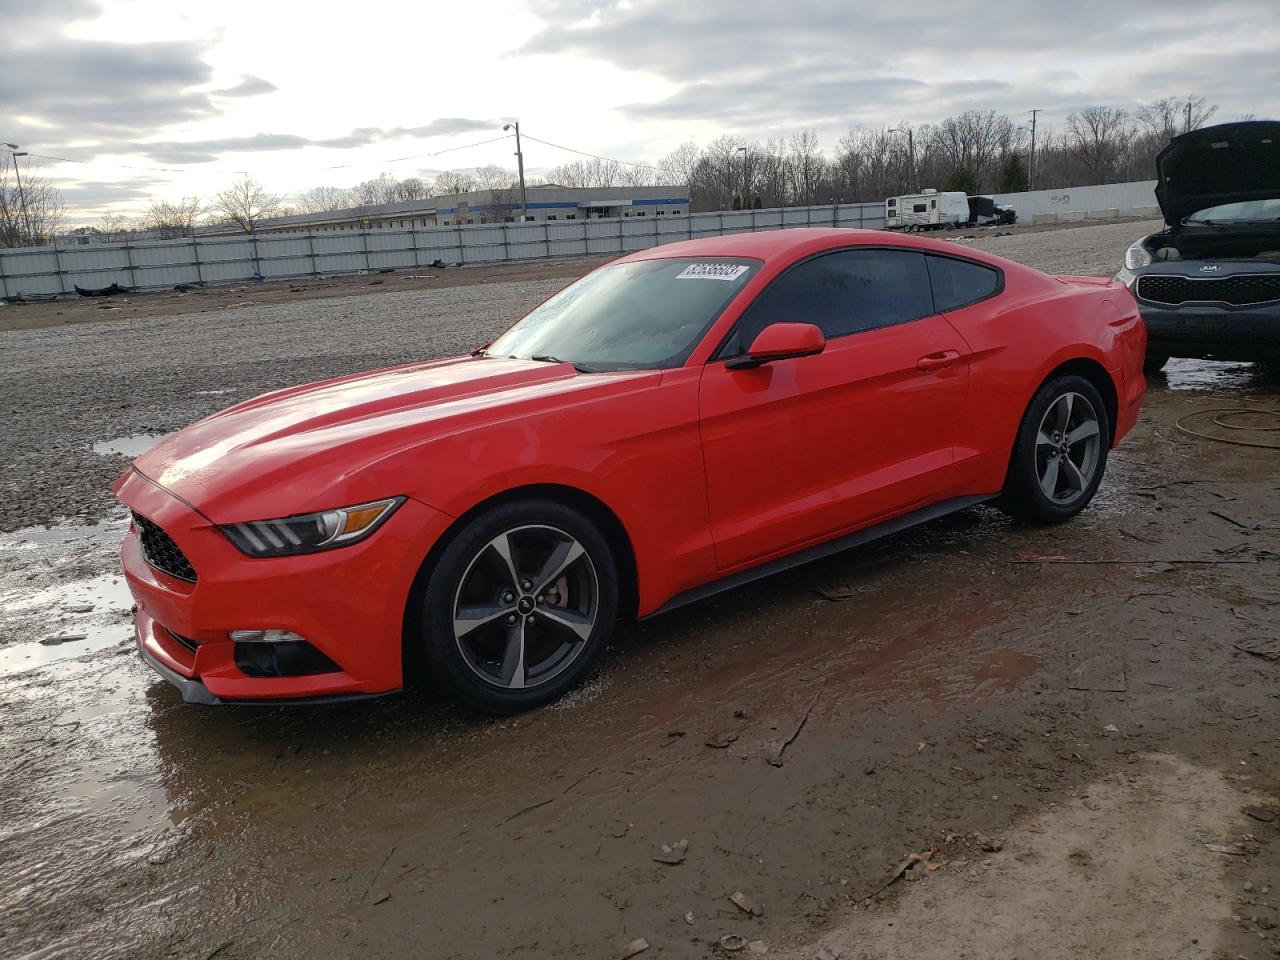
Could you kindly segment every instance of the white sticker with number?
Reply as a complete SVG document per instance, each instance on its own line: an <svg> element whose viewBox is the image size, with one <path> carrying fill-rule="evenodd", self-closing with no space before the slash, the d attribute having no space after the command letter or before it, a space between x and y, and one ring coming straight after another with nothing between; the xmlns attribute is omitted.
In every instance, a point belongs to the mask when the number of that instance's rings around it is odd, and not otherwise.
<svg viewBox="0 0 1280 960"><path fill-rule="evenodd" d="M747 265L737 264L696 263L690 265L677 275L676 279L706 279L733 282L749 270Z"/></svg>

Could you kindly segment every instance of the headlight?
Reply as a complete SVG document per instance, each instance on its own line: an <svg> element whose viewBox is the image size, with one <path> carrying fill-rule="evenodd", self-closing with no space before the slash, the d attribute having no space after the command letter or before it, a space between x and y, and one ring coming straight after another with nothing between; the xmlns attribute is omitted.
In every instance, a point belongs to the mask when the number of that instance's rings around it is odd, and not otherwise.
<svg viewBox="0 0 1280 960"><path fill-rule="evenodd" d="M223 525L219 528L239 550L252 557L274 557L310 553L352 544L370 536L404 501L405 497L394 497L384 500L309 514L276 519Z"/></svg>
<svg viewBox="0 0 1280 960"><path fill-rule="evenodd" d="M1126 251L1124 259L1125 269L1134 270L1150 265L1153 257L1144 244L1146 237L1133 243Z"/></svg>

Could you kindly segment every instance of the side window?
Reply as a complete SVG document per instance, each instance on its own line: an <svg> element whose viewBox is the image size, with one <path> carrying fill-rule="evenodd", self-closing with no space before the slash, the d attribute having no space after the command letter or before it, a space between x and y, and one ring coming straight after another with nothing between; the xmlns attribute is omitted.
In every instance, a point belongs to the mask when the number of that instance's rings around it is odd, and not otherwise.
<svg viewBox="0 0 1280 960"><path fill-rule="evenodd" d="M1000 291L1002 279L1000 273L993 268L966 260L940 256L928 255L926 259L935 306L938 311L952 310L984 299Z"/></svg>
<svg viewBox="0 0 1280 960"><path fill-rule="evenodd" d="M921 203L913 204L913 213L923 213L927 212L927 208L925 204Z"/></svg>
<svg viewBox="0 0 1280 960"><path fill-rule="evenodd" d="M861 249L832 252L799 264L771 282L739 320L736 345L731 341L722 355L734 355L746 349L763 328L776 322L800 322L818 325L827 340L917 319L934 313L924 255L913 251L886 249Z"/></svg>

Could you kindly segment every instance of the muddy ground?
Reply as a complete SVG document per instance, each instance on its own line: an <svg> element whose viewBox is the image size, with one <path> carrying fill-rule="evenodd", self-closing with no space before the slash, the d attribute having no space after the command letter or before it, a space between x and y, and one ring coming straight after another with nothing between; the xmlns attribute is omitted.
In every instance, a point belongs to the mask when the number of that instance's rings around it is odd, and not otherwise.
<svg viewBox="0 0 1280 960"><path fill-rule="evenodd" d="M1113 456L1099 498L1077 521L1052 529L1019 526L984 507L622 630L596 679L555 707L508 721L480 720L419 694L324 710L204 709L186 705L131 652L128 601L114 572L122 517L79 479L94 457L107 477L128 460L100 444L146 427L160 430L301 372L359 368L413 349L448 350L544 291L513 283L488 308L459 289L449 314L414 296L332 300L331 325L362 317L363 344L308 338L309 356L288 362L297 325L237 311L205 318L197 344L214 337L223 349L186 352L166 321L78 326L67 373L48 363L51 330L6 334L5 360L22 378L2 383L11 450L38 450L35 437L73 454L39 474L68 501L11 488L0 562L0 957L418 957L621 958L642 937L647 957L757 956L870 958L1273 957L1280 930L1280 451L1193 438L1176 424L1223 438L1273 444L1275 432L1223 428L1272 426L1263 414L1224 417L1207 411L1280 409L1280 378L1252 366L1176 361L1153 382L1141 425ZM681 864L656 862L661 845L689 841ZM22 391L57 405L59 389L74 395L51 415ZM133 358L132 371L112 370L111 356Z"/></svg>

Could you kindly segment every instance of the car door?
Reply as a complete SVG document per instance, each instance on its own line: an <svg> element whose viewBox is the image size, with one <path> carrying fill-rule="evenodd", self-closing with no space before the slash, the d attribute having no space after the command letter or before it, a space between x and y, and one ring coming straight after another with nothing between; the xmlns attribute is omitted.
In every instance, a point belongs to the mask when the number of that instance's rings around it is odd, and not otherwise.
<svg viewBox="0 0 1280 960"><path fill-rule="evenodd" d="M839 534L945 496L968 383L968 346L945 318L935 313L923 254L906 249L862 248L825 253L798 264L772 282L744 312L730 338L704 370L700 383L700 422L711 524L718 566L730 568ZM828 341L822 354L777 361L752 369L727 369L724 360L744 350L764 326L778 322L809 322L820 327Z"/></svg>

